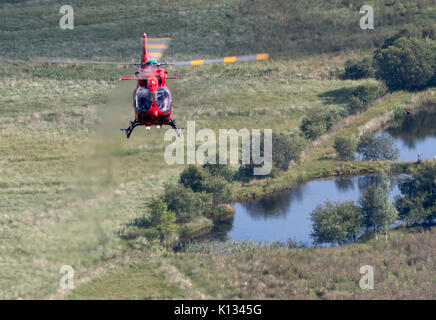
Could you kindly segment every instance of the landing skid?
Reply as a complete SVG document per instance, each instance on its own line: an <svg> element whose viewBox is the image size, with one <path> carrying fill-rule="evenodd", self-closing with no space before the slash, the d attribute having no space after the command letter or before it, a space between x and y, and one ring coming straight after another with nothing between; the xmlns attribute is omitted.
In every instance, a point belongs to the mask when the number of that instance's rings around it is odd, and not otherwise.
<svg viewBox="0 0 436 320"><path fill-rule="evenodd" d="M142 125L141 123L136 120L133 121L129 121L129 127L120 129L120 130L125 132L127 140L129 138L135 127ZM175 120L171 119L168 123L176 132L176 134L180 137L183 128L181 128L177 127ZM147 130L149 128L148 126Z"/></svg>
<svg viewBox="0 0 436 320"><path fill-rule="evenodd" d="M181 134L182 133L182 129L183 129L185 128L181 128L177 127L176 123L174 119L172 119L168 122L168 126L169 125L175 130L177 135L178 135L179 138Z"/></svg>
<svg viewBox="0 0 436 320"><path fill-rule="evenodd" d="M129 126L128 128L124 128L120 129L120 130L125 132L127 139L129 138L135 127L142 125L136 120L132 121L134 122L130 121L129 122Z"/></svg>

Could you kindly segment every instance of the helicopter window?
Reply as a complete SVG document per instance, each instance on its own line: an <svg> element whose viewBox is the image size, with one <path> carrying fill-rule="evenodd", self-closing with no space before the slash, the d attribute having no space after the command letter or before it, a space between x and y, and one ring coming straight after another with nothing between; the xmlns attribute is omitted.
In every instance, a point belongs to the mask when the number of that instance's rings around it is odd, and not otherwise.
<svg viewBox="0 0 436 320"><path fill-rule="evenodd" d="M158 107L161 111L161 112L166 113L170 111L171 102L171 98L170 94L168 90L164 88L159 88L156 92L156 96L155 96Z"/></svg>
<svg viewBox="0 0 436 320"><path fill-rule="evenodd" d="M136 103L136 107L139 112L143 113L148 111L152 103L153 99L153 94L148 89L144 88L141 88L137 90L135 99Z"/></svg>

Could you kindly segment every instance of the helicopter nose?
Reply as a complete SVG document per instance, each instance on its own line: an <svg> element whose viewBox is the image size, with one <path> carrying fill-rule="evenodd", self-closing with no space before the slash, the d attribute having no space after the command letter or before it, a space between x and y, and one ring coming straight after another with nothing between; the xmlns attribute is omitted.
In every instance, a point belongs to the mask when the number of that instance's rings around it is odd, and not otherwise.
<svg viewBox="0 0 436 320"><path fill-rule="evenodd" d="M158 118L158 110L156 109L154 110L153 111L153 116L156 118Z"/></svg>

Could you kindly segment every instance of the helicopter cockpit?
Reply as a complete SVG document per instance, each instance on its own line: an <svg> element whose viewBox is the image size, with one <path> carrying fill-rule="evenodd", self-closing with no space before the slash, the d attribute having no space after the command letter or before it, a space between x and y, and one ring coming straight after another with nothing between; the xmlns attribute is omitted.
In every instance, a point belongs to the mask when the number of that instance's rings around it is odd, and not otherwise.
<svg viewBox="0 0 436 320"><path fill-rule="evenodd" d="M152 104L153 100L153 93L148 89L143 87L139 87L136 91L134 95L135 107L140 113L146 113L150 108ZM171 104L171 96L169 90L165 88L158 88L155 92L155 101L160 111L167 114L170 110Z"/></svg>
<svg viewBox="0 0 436 320"><path fill-rule="evenodd" d="M150 109L153 99L153 93L149 90L146 88L141 87L136 90L134 97L135 104L135 108L141 113L145 113L146 112Z"/></svg>
<svg viewBox="0 0 436 320"><path fill-rule="evenodd" d="M166 88L160 88L156 91L155 96L155 100L157 105L161 112L166 113L170 112L171 100L171 96L169 92Z"/></svg>

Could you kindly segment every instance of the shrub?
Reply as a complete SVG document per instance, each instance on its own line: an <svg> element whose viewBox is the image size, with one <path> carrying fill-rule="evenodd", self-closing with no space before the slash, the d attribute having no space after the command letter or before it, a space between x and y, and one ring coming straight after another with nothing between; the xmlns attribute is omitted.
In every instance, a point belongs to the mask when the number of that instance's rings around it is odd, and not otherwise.
<svg viewBox="0 0 436 320"><path fill-rule="evenodd" d="M184 186L188 188L190 188L195 192L199 192L203 190L203 184L205 180L207 175L206 171L202 168L194 165L189 165L188 167L183 170L180 176L180 183Z"/></svg>
<svg viewBox="0 0 436 320"><path fill-rule="evenodd" d="M436 45L434 40L414 39L409 39L405 37L400 37L394 41L388 47L378 50L374 57L377 67L377 76L385 82L387 86L391 91L404 89L407 90L421 89L426 87L432 85L435 78L436 70Z"/></svg>
<svg viewBox="0 0 436 320"><path fill-rule="evenodd" d="M350 59L345 62L345 66L344 79L358 79L374 77L375 75L375 67L374 69L372 58L366 57L361 60L356 60Z"/></svg>
<svg viewBox="0 0 436 320"><path fill-rule="evenodd" d="M300 137L287 135L282 133L280 134L276 134L274 133L272 137L272 153L273 167L285 171L288 169L290 161L298 162L300 159L301 153L304 148L305 144L305 140Z"/></svg>
<svg viewBox="0 0 436 320"><path fill-rule="evenodd" d="M361 155L363 160L375 161L380 160L386 160L393 161L397 159L399 154L399 149L394 147L394 142L392 137L387 134L383 134L379 136L375 136L370 133L364 133L360 138L357 148L357 152Z"/></svg>
<svg viewBox="0 0 436 320"><path fill-rule="evenodd" d="M355 88L351 93L350 102L347 108L349 114L353 114L357 112L365 110L368 106L371 103L378 98L382 96L386 93L386 87L381 84L367 84L365 85L361 85Z"/></svg>
<svg viewBox="0 0 436 320"><path fill-rule="evenodd" d="M149 220L151 229L147 231L150 233L148 236L157 231L160 237L161 241L168 236L177 232L178 227L175 223L176 219L175 213L169 210L164 202L159 198L153 198L149 204L150 213Z"/></svg>
<svg viewBox="0 0 436 320"><path fill-rule="evenodd" d="M362 222L358 207L351 201L345 202L332 202L328 201L323 205L318 205L314 211L312 212L311 219L313 223L313 231L311 235L313 238L315 243L319 244L326 243L333 243L342 244L355 239L357 234L361 231Z"/></svg>
<svg viewBox="0 0 436 320"><path fill-rule="evenodd" d="M191 189L187 188L180 184L167 184L165 188L162 198L169 210L175 212L178 222L188 222L193 220L193 219L209 213L212 207L212 196L207 194L204 192L195 192Z"/></svg>
<svg viewBox="0 0 436 320"><path fill-rule="evenodd" d="M368 231L372 229L378 238L377 232L380 228L384 228L386 235L386 239L388 238L390 225L395 222L398 216L398 213L394 205L391 203L389 195L390 191L390 184L386 178L382 178L382 183L377 186L369 186L362 194L359 200L360 207L364 224Z"/></svg>
<svg viewBox="0 0 436 320"><path fill-rule="evenodd" d="M209 177L203 186L205 192L212 194L212 201L214 206L225 203L231 202L232 198L232 193L229 185L227 181L223 178L218 176L219 177Z"/></svg>
<svg viewBox="0 0 436 320"><path fill-rule="evenodd" d="M341 160L354 160L355 158L355 154L357 146L355 140L346 138L344 137L336 137L334 143L334 147L336 152Z"/></svg>
<svg viewBox="0 0 436 320"><path fill-rule="evenodd" d="M401 180L399 184L399 188L402 195L397 197L395 203L401 218L412 224L421 223L429 223L436 218L436 164L432 163L422 163L414 170L411 177L407 177Z"/></svg>
<svg viewBox="0 0 436 320"><path fill-rule="evenodd" d="M222 164L218 163L214 164L209 163L205 163L202 167L206 170L208 171L208 172L211 176L220 177L224 178L226 181L231 182L233 179L234 173L230 168L228 164Z"/></svg>
<svg viewBox="0 0 436 320"><path fill-rule="evenodd" d="M304 118L300 126L303 136L309 139L314 140L323 134L333 126L340 118L339 114L336 111L330 110L329 111L315 112L310 113L310 115Z"/></svg>

